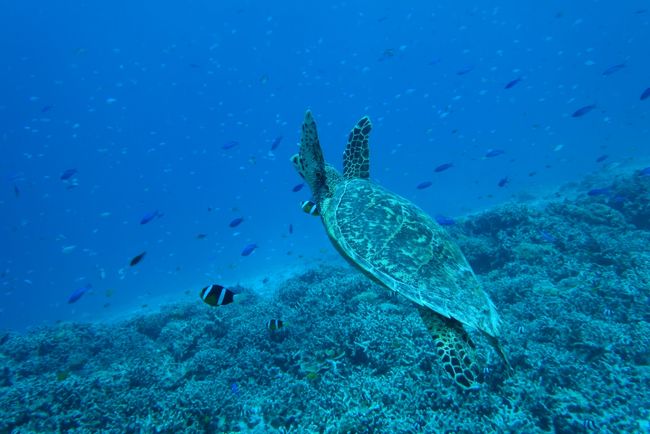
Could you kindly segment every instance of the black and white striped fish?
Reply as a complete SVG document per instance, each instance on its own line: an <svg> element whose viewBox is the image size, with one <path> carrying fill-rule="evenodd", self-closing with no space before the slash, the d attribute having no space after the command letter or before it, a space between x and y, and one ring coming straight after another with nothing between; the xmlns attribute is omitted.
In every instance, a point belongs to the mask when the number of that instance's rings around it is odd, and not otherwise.
<svg viewBox="0 0 650 434"><path fill-rule="evenodd" d="M201 299L207 304L211 306L218 306L230 304L234 301L235 292L234 292L229 289L217 284L214 284L209 286L202 289L200 293Z"/></svg>
<svg viewBox="0 0 650 434"><path fill-rule="evenodd" d="M267 322L267 329L268 329L272 331L277 330L282 328L284 324L282 320L276 319L272 319Z"/></svg>
<svg viewBox="0 0 650 434"><path fill-rule="evenodd" d="M306 200L301 203L301 209L306 213L314 216L318 216L320 215L319 210L317 204L310 200Z"/></svg>

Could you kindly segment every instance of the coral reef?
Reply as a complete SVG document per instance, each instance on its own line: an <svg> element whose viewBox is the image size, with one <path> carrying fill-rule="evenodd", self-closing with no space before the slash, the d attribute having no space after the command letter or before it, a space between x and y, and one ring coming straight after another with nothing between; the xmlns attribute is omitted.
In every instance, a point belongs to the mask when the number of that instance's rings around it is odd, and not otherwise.
<svg viewBox="0 0 650 434"><path fill-rule="evenodd" d="M539 205L509 204L463 219L450 230L496 303L503 321L503 341L514 369L510 374L486 345L480 346L486 363L481 390L467 392L456 388L439 367L433 341L411 302L376 286L356 271L323 265L286 281L271 300L250 295L243 302L213 309L202 303L169 305L156 314L142 315L117 324L60 324L23 334L3 333L0 342L0 432L92 432L115 433L164 432L299 432L366 433L459 432L642 432L649 427L650 407L650 177L617 176L608 195L592 196L584 194ZM267 320L280 317L286 325L280 330L266 330Z"/></svg>

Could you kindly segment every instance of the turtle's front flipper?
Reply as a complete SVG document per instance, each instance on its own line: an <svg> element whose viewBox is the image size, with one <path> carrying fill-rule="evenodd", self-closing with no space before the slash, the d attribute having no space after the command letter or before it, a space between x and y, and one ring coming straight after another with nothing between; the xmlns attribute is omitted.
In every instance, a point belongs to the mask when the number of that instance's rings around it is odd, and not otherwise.
<svg viewBox="0 0 650 434"><path fill-rule="evenodd" d="M325 165L321 147L319 142L316 124L310 111L307 111L303 122L299 154L293 156L291 160L299 173L308 183L315 197L318 198L328 193L323 190L327 189L325 174Z"/></svg>
<svg viewBox="0 0 650 434"><path fill-rule="evenodd" d="M343 156L344 176L347 179L356 178L369 179L369 144L368 140L372 125L367 115L360 119L352 130L349 135L347 146Z"/></svg>
<svg viewBox="0 0 650 434"><path fill-rule="evenodd" d="M474 345L460 323L454 320L445 318L425 307L418 307L420 315L434 340L436 351L445 371L460 388L467 390L473 390L481 387L478 381L479 371L474 349Z"/></svg>

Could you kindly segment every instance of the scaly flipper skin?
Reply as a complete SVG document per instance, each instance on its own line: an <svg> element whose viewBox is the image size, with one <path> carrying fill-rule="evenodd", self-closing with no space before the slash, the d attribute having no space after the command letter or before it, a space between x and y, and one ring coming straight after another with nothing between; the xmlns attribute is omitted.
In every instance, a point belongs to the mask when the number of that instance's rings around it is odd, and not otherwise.
<svg viewBox="0 0 650 434"><path fill-rule="evenodd" d="M297 170L309 185L315 198L317 203L320 202L320 198L329 194L328 188L326 184L326 177L325 164L321 147L319 142L316 124L310 111L308 110L305 115L302 130L299 154L294 155L291 160Z"/></svg>
<svg viewBox="0 0 650 434"><path fill-rule="evenodd" d="M344 178L349 179L354 178L369 179L369 144L368 140L372 125L367 115L360 119L352 130L349 135L347 146L343 156Z"/></svg>
<svg viewBox="0 0 650 434"><path fill-rule="evenodd" d="M420 306L418 310L425 325L433 338L436 349L436 353L440 360L446 373L450 376L459 387L466 390L475 390L480 388L479 379L479 369L476 359L473 343L459 322L442 317L431 310Z"/></svg>

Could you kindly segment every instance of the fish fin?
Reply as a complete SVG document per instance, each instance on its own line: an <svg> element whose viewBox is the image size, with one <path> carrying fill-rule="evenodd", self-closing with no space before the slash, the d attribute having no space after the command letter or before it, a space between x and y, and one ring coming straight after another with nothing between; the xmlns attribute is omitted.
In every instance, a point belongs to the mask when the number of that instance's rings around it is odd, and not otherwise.
<svg viewBox="0 0 650 434"><path fill-rule="evenodd" d="M368 116L364 116L357 123L350 132L347 145L343 155L344 177L348 179L356 178L369 179L369 136L372 126Z"/></svg>
<svg viewBox="0 0 650 434"><path fill-rule="evenodd" d="M459 387L464 390L475 390L480 388L479 377L479 367L474 349L474 345L467 333L458 321L444 317L427 308L419 307L420 316L434 340L436 354L441 362L444 370L455 383Z"/></svg>

